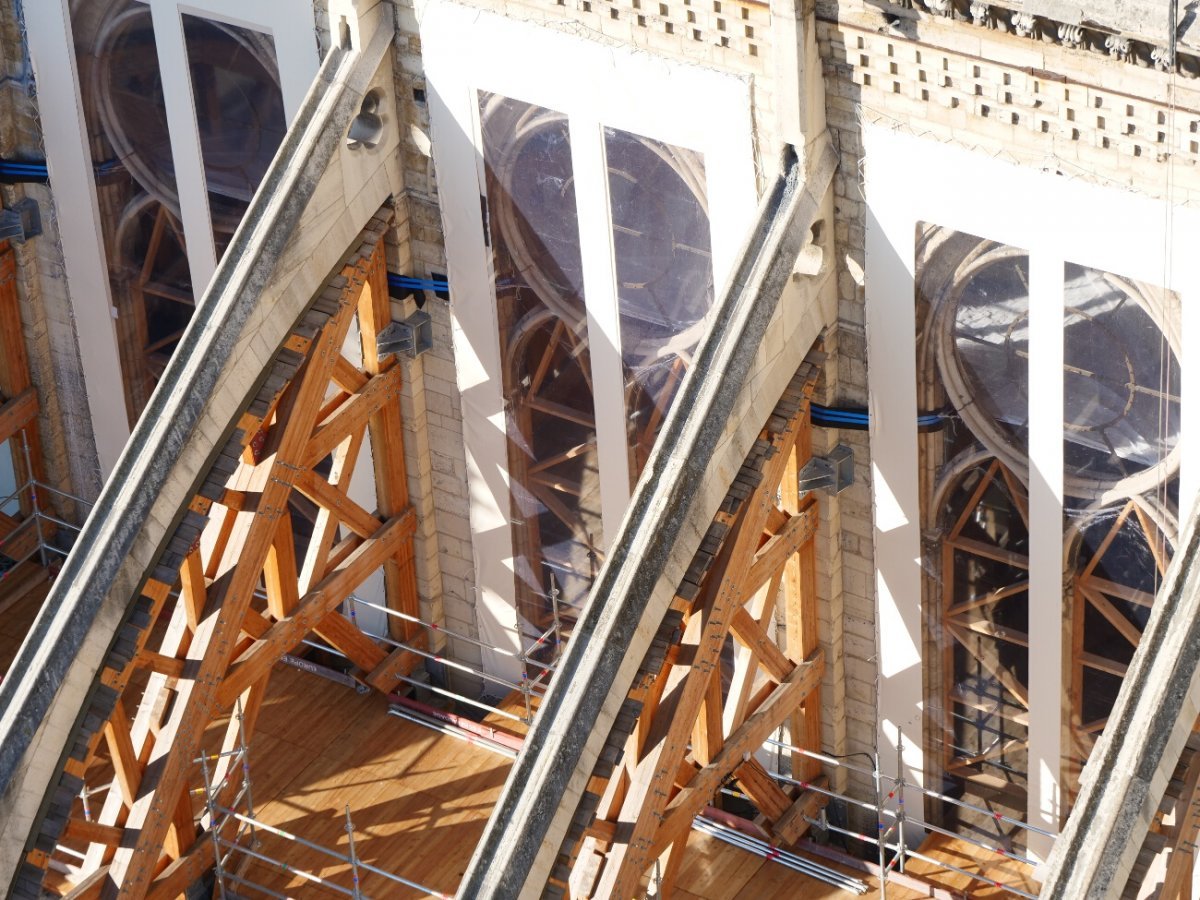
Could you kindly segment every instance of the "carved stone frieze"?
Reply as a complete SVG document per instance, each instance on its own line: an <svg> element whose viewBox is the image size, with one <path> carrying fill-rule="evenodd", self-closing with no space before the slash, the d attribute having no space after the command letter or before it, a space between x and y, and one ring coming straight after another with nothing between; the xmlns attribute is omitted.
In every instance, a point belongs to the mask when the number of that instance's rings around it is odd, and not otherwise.
<svg viewBox="0 0 1200 900"><path fill-rule="evenodd" d="M1151 51L1150 58L1155 67L1162 71L1169 71L1173 68L1174 60L1174 55L1170 48L1158 47L1154 47Z"/></svg>
<svg viewBox="0 0 1200 900"><path fill-rule="evenodd" d="M1059 42L1065 47L1072 49L1078 49L1086 46L1084 31L1082 27L1077 25L1063 23L1058 25L1057 33Z"/></svg>
<svg viewBox="0 0 1200 900"><path fill-rule="evenodd" d="M1022 37L1036 38L1040 36L1040 31L1036 17L1028 13L1021 12L1013 14L1012 21L1014 33Z"/></svg>
<svg viewBox="0 0 1200 900"><path fill-rule="evenodd" d="M1131 41L1127 38L1117 35L1110 35L1105 38L1104 45L1110 56L1123 61L1130 61L1132 57L1132 50Z"/></svg>
<svg viewBox="0 0 1200 900"><path fill-rule="evenodd" d="M956 0L933 0L882 0L882 11L887 17L887 7L915 11L919 20L922 14L943 18L964 18L976 26L1004 31L1021 37L1054 43L1067 49L1103 54L1115 60L1165 72L1176 71L1188 78L1200 78L1200 56L1192 52L1171 52L1170 48L1152 44L1144 39L1111 32L1097 26L1057 21L1044 15L980 0Z"/></svg>

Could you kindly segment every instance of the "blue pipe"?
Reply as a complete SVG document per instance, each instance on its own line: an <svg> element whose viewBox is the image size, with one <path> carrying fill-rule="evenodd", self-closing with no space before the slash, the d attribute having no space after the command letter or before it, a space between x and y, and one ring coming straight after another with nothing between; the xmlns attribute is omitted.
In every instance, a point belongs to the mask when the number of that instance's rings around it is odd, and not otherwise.
<svg viewBox="0 0 1200 900"><path fill-rule="evenodd" d="M45 160L33 160L29 161L0 159L0 183L45 183L49 181L48 167ZM123 166L120 160L116 158L94 164L94 172L99 178L122 170Z"/></svg>
<svg viewBox="0 0 1200 900"><path fill-rule="evenodd" d="M25 162L21 161L0 160L0 182L7 183L29 182L44 183L48 181L48 171L45 161Z"/></svg>
<svg viewBox="0 0 1200 900"><path fill-rule="evenodd" d="M402 274L388 273L388 280L389 294L394 298L398 299L415 294L419 307L423 301L423 296L417 292L431 291L448 300L449 282L443 278L420 278Z"/></svg>
<svg viewBox="0 0 1200 900"><path fill-rule="evenodd" d="M827 407L811 403L810 410L811 420L814 425L831 428L840 428L850 430L865 430L869 428L870 422L869 410L861 407ZM951 416L941 412L917 414L917 428L924 430L939 430Z"/></svg>

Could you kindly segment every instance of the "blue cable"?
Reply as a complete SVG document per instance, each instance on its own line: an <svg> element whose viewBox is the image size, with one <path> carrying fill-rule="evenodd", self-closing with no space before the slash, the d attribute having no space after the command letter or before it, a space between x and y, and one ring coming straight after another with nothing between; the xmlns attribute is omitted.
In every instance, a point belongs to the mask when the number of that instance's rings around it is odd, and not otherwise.
<svg viewBox="0 0 1200 900"><path fill-rule="evenodd" d="M17 182L31 182L44 183L49 180L48 167L44 160L25 161L17 160L0 160L0 179L10 183ZM122 168L122 162L116 158L94 164L94 170L97 175L107 175Z"/></svg>
<svg viewBox="0 0 1200 900"><path fill-rule="evenodd" d="M863 430L870 426L870 412L864 408L849 408L827 407L812 403L810 410L812 423L823 427L844 428ZM933 429L939 428L950 416L939 412L937 413L922 413L917 416L918 428Z"/></svg>
<svg viewBox="0 0 1200 900"><path fill-rule="evenodd" d="M398 274L388 273L388 286L401 290L431 290L437 292L445 292L449 290L449 284L447 280L422 278Z"/></svg>

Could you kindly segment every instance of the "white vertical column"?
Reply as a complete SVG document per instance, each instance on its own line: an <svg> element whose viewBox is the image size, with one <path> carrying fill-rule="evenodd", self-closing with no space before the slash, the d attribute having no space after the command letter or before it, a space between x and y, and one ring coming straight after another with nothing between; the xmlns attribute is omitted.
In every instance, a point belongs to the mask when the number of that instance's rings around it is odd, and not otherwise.
<svg viewBox="0 0 1200 900"><path fill-rule="evenodd" d="M476 128L478 98L457 61L452 33L437 29L425 32L430 114L434 135L433 156L439 173L454 173L439 184L439 198L446 229L448 276L453 288L451 319L456 374L461 397L469 499L469 534L453 534L458 540L471 540L476 576L475 606L481 641L508 652L483 651L484 670L517 681L521 667L511 655L521 651L514 591L514 559L510 519L511 499L507 455L507 419L502 387L494 281L490 268L491 256L486 249L479 197L483 191L482 160Z"/></svg>
<svg viewBox="0 0 1200 900"><path fill-rule="evenodd" d="M175 0L150 0L155 41L159 61L176 185L187 248L187 255L193 292L197 300L203 295L216 267L216 251L198 128L192 96L188 58L180 11Z"/></svg>
<svg viewBox="0 0 1200 900"><path fill-rule="evenodd" d="M923 783L923 735L922 620L918 462L915 352L912 337L916 333L914 290L915 221L903 196L888 196L888 192L904 190L908 178L889 178L883 171L887 163L883 155L873 156L869 175L866 241L867 335L870 388L871 446L888 448L871 456L874 515L877 608L879 748L882 771L899 777L896 755L900 732L905 735L904 776L910 783Z"/></svg>
<svg viewBox="0 0 1200 900"><path fill-rule="evenodd" d="M607 172L603 143L603 125L592 116L574 116L570 118L572 159L587 319L588 337L599 460L603 528L606 547L616 533L630 500L629 456L625 422L624 379L621 351L618 300L612 233L610 224Z"/></svg>
<svg viewBox="0 0 1200 900"><path fill-rule="evenodd" d="M1180 440L1183 447L1200 447L1200 365L1190 364L1200 350L1200 296L1200 266L1195 257L1194 247L1188 246L1194 239L1194 230L1184 227L1176 227L1172 237L1174 244L1171 257L1164 264L1171 287L1180 293L1181 311L1181 348L1178 358L1180 369ZM1200 493L1200 460L1189 461L1186 457L1181 461L1179 514L1182 525L1195 507Z"/></svg>
<svg viewBox="0 0 1200 900"><path fill-rule="evenodd" d="M76 63L67 0L41 0L25 5L24 13L30 53L37 85L48 164L59 213L57 223L78 337L79 353L86 383L92 386L87 398L100 466L105 477L112 471L130 434L121 386L123 382L103 240L86 127L78 85ZM70 202L69 212L61 204Z"/></svg>
<svg viewBox="0 0 1200 900"><path fill-rule="evenodd" d="M1063 394L1064 264L1060 255L1034 250L1030 257L1029 371L1029 561L1029 676L1028 823L1051 833L1058 833L1061 797L1062 725L1069 679L1063 665L1063 439L1064 399ZM1029 853L1044 861L1052 846L1052 838L1029 832Z"/></svg>
<svg viewBox="0 0 1200 900"><path fill-rule="evenodd" d="M281 21L278 13L272 33L275 48L286 122L290 126L304 99L319 69L320 61L314 36L307 29L295 27L295 16L291 20L291 24L285 20Z"/></svg>

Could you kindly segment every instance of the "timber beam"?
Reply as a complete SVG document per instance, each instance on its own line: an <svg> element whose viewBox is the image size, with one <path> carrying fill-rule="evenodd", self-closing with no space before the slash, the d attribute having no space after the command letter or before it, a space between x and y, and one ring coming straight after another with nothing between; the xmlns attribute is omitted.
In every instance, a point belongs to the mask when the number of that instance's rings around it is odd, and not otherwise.
<svg viewBox="0 0 1200 900"><path fill-rule="evenodd" d="M23 675L0 684L0 872L15 873L9 896L37 898L48 859L67 828L90 842L78 888L107 897L176 896L211 863L211 840L198 840L189 796L201 779L193 764L204 729L239 703L243 733L252 732L273 664L311 631L347 648L367 675L391 689L388 673L413 663L406 657L381 674L390 652L353 628L336 608L376 568L387 569L386 603L408 617L419 615L412 547L414 515L395 480L405 480L399 407L402 367L374 356L375 330L389 313L384 242L394 185L387 167L401 136L391 132L377 149L344 161L344 133L368 90L391 91L391 10L379 8L367 44L333 48L193 320L51 595L15 666ZM116 776L88 837L73 824L76 795L102 742L114 760ZM369 431L375 458L388 457L388 483L377 478L375 511L347 498L351 474ZM302 484L319 510L311 538L290 528ZM361 371L343 357L343 345L356 317L363 342ZM125 697L135 668L141 698ZM351 169L357 179L352 197L342 182ZM240 736L226 724L226 744Z"/></svg>

